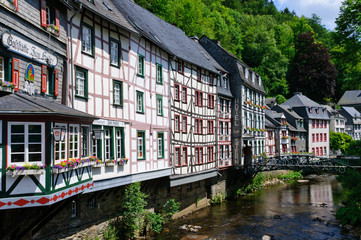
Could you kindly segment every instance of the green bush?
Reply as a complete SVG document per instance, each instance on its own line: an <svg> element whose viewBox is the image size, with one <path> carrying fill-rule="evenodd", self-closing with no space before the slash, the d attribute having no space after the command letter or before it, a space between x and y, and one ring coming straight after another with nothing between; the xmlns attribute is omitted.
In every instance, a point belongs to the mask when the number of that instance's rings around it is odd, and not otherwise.
<svg viewBox="0 0 361 240"><path fill-rule="evenodd" d="M341 183L345 192L345 198L343 202L344 206L339 208L336 214L336 218L342 222L342 224L350 224L356 226L361 226L361 174L358 172L352 170L348 170L345 174L341 175L336 179L341 182Z"/></svg>
<svg viewBox="0 0 361 240"><path fill-rule="evenodd" d="M180 203L175 201L175 199L169 199L163 206L163 207L161 212L164 219L165 217L166 221L170 221L171 220L173 215L178 212L180 207Z"/></svg>
<svg viewBox="0 0 361 240"><path fill-rule="evenodd" d="M149 224L149 229L152 230L157 233L160 233L162 229L164 222L164 220L161 214L153 213L152 212L148 212L146 218L148 219L146 220Z"/></svg>
<svg viewBox="0 0 361 240"><path fill-rule="evenodd" d="M284 175L281 174L276 177L279 179L285 181L300 179L303 177L301 171L290 171L290 172Z"/></svg>

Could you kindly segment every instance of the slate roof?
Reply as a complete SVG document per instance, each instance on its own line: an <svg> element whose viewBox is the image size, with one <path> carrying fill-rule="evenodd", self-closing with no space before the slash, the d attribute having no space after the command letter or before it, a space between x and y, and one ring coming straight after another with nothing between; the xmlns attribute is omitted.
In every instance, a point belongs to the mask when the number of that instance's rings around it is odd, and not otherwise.
<svg viewBox="0 0 361 240"><path fill-rule="evenodd" d="M361 90L349 90L351 91L346 91L341 98L338 103L338 105L346 105L357 104L361 104Z"/></svg>
<svg viewBox="0 0 361 240"><path fill-rule="evenodd" d="M258 78L261 78L259 74L255 72L249 67L244 63L238 59L237 60L237 65L239 72L240 76L244 82L244 85L248 87L248 88L252 88L259 91L261 93L266 94L266 92L263 86L262 79L258 80ZM246 77L245 70L249 72L247 78ZM252 81L252 73L254 73L254 78Z"/></svg>
<svg viewBox="0 0 361 240"><path fill-rule="evenodd" d="M112 2L111 0L94 0L94 4L87 0L78 0L78 2L82 4L84 8L96 14L101 16L111 22L112 22L118 26L135 33L139 33L137 31L127 20L115 6Z"/></svg>
<svg viewBox="0 0 361 240"><path fill-rule="evenodd" d="M348 115L348 119L352 119L353 124L361 124L361 113L357 111L354 107L341 107L343 108L340 111L344 116Z"/></svg>
<svg viewBox="0 0 361 240"><path fill-rule="evenodd" d="M214 62L209 60L205 55L205 50L201 47L199 43L191 39L180 29L156 16L147 10L141 7L135 3L129 0L112 0L112 1L131 24L145 37L169 53L170 53L185 61L189 62L212 72L218 74L217 68L213 65Z"/></svg>
<svg viewBox="0 0 361 240"><path fill-rule="evenodd" d="M265 127L268 128L275 128L273 129L277 128L275 124L274 124L269 120L266 118L265 119Z"/></svg>
<svg viewBox="0 0 361 240"><path fill-rule="evenodd" d="M265 114L270 117L274 119L278 119L282 118L283 114L284 115L283 113L279 113L275 111L271 110L265 110Z"/></svg>
<svg viewBox="0 0 361 240"><path fill-rule="evenodd" d="M289 99L281 105L286 105L292 107L321 107L321 105L317 103L305 96L301 93L298 93L293 96L293 97Z"/></svg>
<svg viewBox="0 0 361 240"><path fill-rule="evenodd" d="M302 120L303 118L296 113L292 108L286 105L277 105L272 108L272 110L279 112L283 112L289 125L289 130L294 131L302 132L306 132L306 130L304 127L300 127L298 124L297 120Z"/></svg>
<svg viewBox="0 0 361 240"><path fill-rule="evenodd" d="M53 101L42 97L31 96L23 94L14 93L0 97L0 115L28 114L35 115L35 114L44 115L64 116L73 117L77 117L90 119L97 119L97 117L85 113L68 107L59 103Z"/></svg>
<svg viewBox="0 0 361 240"><path fill-rule="evenodd" d="M259 74L253 71L253 70L231 53L218 44L213 40L209 39L208 37L203 35L200 40L200 42L203 46L208 45L215 49L216 48L222 52L221 54L227 56L227 62L229 58L234 60L233 61L235 62L237 69L237 73L236 70L232 70L232 74L236 74L241 79L243 84L249 88L253 89L263 94L267 94L266 93L264 89L262 81L260 81L260 86L258 83L257 78L253 83L251 78L252 74L250 73L247 79L246 77L245 79L244 68L251 72L254 72L255 76L259 76ZM215 59L218 59L219 53L216 56L212 53ZM220 64L223 66L225 66L222 62ZM227 70L231 71L231 68Z"/></svg>

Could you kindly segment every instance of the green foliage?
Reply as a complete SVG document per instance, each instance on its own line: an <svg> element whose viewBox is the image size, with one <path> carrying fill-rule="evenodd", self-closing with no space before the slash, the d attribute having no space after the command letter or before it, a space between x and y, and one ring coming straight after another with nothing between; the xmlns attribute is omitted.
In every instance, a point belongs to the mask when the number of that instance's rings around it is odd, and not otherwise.
<svg viewBox="0 0 361 240"><path fill-rule="evenodd" d="M163 217L168 221L170 221L171 220L173 215L179 211L180 205L181 204L180 202L176 202L175 199L169 199L163 206L163 207L161 211Z"/></svg>
<svg viewBox="0 0 361 240"><path fill-rule="evenodd" d="M147 206L147 200L146 202L147 195L141 192L141 187L140 182L139 182L128 185L125 190L122 208L120 214L122 216L121 227L121 231L124 237L127 239L135 237L138 232L143 229L144 225L145 209L146 204Z"/></svg>
<svg viewBox="0 0 361 240"><path fill-rule="evenodd" d="M287 101L287 99L282 95L278 94L276 97L277 103L280 104L281 104Z"/></svg>
<svg viewBox="0 0 361 240"><path fill-rule="evenodd" d="M351 156L361 156L361 141L359 140L355 141L350 142L345 150L345 154Z"/></svg>
<svg viewBox="0 0 361 240"><path fill-rule="evenodd" d="M262 172L258 172L254 178L253 178L251 183L246 186L241 188L237 190L237 196L240 196L248 194L253 192L258 191L262 189L263 182L266 180L266 177Z"/></svg>
<svg viewBox="0 0 361 240"><path fill-rule="evenodd" d="M345 133L338 133L330 131L330 148L333 150L341 150L344 154L350 143L354 141L351 136Z"/></svg>
<svg viewBox="0 0 361 240"><path fill-rule="evenodd" d="M161 214L157 213L148 212L146 216L146 222L149 222L149 229L157 233L160 233L162 229L164 222L164 220Z"/></svg>
<svg viewBox="0 0 361 240"><path fill-rule="evenodd" d="M222 194L216 194L210 201L210 203L211 205L220 204L226 199L226 196Z"/></svg>
<svg viewBox="0 0 361 240"><path fill-rule="evenodd" d="M106 229L104 230L103 235L103 239L106 240L117 240L118 238L118 230L116 228L116 222L110 222Z"/></svg>
<svg viewBox="0 0 361 240"><path fill-rule="evenodd" d="M301 171L290 171L290 172L284 175L281 174L276 177L281 180L286 181L301 179L303 177Z"/></svg>
<svg viewBox="0 0 361 240"><path fill-rule="evenodd" d="M336 218L340 220L344 224L349 224L357 226L361 226L361 174L358 172L352 170L348 170L345 174L339 176L338 179L341 183L345 192L345 199L343 203L344 206L339 209L336 214Z"/></svg>

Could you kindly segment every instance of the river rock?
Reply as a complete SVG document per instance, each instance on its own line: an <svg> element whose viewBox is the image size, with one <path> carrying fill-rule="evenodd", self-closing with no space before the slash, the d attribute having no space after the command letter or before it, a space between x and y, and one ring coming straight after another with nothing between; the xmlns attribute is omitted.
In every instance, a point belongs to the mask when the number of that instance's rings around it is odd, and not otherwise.
<svg viewBox="0 0 361 240"><path fill-rule="evenodd" d="M178 228L181 230L187 230L187 225L185 224L181 226Z"/></svg>
<svg viewBox="0 0 361 240"><path fill-rule="evenodd" d="M262 238L262 240L274 240L274 236L272 235L264 235Z"/></svg>
<svg viewBox="0 0 361 240"><path fill-rule="evenodd" d="M198 232L198 229L192 228L190 228L189 231L192 232Z"/></svg>
<svg viewBox="0 0 361 240"><path fill-rule="evenodd" d="M201 229L201 226L193 226L194 229Z"/></svg>
<svg viewBox="0 0 361 240"><path fill-rule="evenodd" d="M300 183L305 183L309 182L309 180L303 179L299 180L296 181Z"/></svg>

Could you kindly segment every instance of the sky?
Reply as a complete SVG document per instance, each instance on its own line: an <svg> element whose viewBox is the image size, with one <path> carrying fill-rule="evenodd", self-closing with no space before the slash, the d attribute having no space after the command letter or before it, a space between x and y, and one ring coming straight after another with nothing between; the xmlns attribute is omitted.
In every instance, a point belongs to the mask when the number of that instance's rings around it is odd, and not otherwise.
<svg viewBox="0 0 361 240"><path fill-rule="evenodd" d="M327 29L332 30L336 27L335 21L338 16L340 7L343 0L273 0L274 3L278 10L282 10L287 7L291 12L294 10L297 16L301 17L303 15L306 17L311 18L313 13L314 13L322 19L321 22Z"/></svg>

